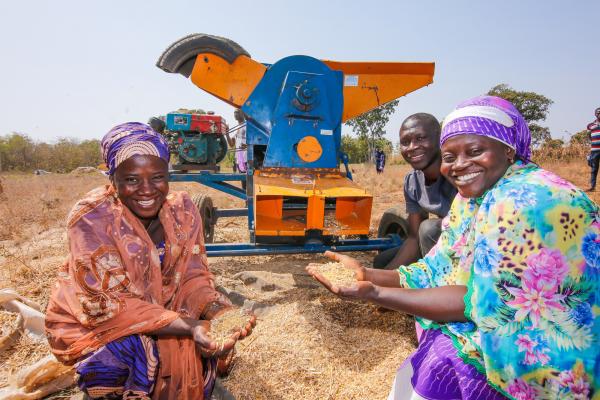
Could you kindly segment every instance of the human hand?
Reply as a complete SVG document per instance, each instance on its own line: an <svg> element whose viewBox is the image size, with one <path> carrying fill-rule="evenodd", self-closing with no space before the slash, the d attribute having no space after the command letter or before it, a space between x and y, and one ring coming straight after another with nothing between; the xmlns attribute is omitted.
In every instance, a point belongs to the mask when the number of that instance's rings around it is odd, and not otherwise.
<svg viewBox="0 0 600 400"><path fill-rule="evenodd" d="M245 325L239 329L238 333L239 333L237 340L241 340L248 336L252 333L253 329L256 325L256 316L250 311L246 312L249 319ZM228 307L220 310L210 319L216 318L232 309L234 307Z"/></svg>
<svg viewBox="0 0 600 400"><path fill-rule="evenodd" d="M191 328L191 333L193 339L199 347L201 352L204 357L219 357L229 352L234 346L241 332L234 332L225 342L217 344L210 336L210 321L200 320L196 325Z"/></svg>
<svg viewBox="0 0 600 400"><path fill-rule="evenodd" d="M365 300L369 300L374 297L378 287L371 282L367 281L359 281L349 287L339 287L337 295L343 298L350 299Z"/></svg>
<svg viewBox="0 0 600 400"><path fill-rule="evenodd" d="M326 251L323 255L334 261L342 263L345 267L354 271L356 280L359 281L366 281L366 269L361 265L359 261L353 258L346 255L330 251ZM316 264L309 264L309 267L314 265Z"/></svg>
<svg viewBox="0 0 600 400"><path fill-rule="evenodd" d="M330 291L338 296L352 298L358 298L371 290L370 288L375 287L371 283L366 281L366 269L355 259L351 257L330 251L326 251L324 255L334 261L342 263L347 268L353 271L357 282L350 287L345 288L334 285L327 279L318 272L318 264L311 263L306 267L306 271Z"/></svg>
<svg viewBox="0 0 600 400"><path fill-rule="evenodd" d="M253 313L249 312L249 314L248 314L250 318L246 326L241 329L240 334L238 340L241 340L248 336L252 333L253 329L256 325L256 317Z"/></svg>

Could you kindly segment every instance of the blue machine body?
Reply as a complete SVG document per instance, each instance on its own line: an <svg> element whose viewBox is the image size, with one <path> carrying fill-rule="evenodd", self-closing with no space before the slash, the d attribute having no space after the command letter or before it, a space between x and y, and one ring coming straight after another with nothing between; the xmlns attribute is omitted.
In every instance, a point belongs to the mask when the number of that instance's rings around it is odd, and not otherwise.
<svg viewBox="0 0 600 400"><path fill-rule="evenodd" d="M343 75L341 71L333 71L321 61L308 56L289 56L270 66L264 76L241 109L247 117L247 129L246 136L248 145L268 145L262 167L304 168L337 168L340 160L341 134L341 127L343 107ZM293 146L306 136L312 136L317 139L323 151L322 157L313 162L306 162L299 157Z"/></svg>

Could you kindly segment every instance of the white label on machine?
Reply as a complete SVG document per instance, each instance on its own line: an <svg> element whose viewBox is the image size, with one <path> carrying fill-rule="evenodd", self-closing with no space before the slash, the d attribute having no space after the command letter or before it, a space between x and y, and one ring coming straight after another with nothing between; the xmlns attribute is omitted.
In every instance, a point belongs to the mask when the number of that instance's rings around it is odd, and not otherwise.
<svg viewBox="0 0 600 400"><path fill-rule="evenodd" d="M293 184L307 185L311 185L314 184L314 177L311 175L301 175L297 174L299 175L293 175L291 176L291 180Z"/></svg>
<svg viewBox="0 0 600 400"><path fill-rule="evenodd" d="M323 129L322 128L320 132L322 136L323 135L329 135L327 136L333 135L333 130Z"/></svg>
<svg viewBox="0 0 600 400"><path fill-rule="evenodd" d="M344 86L358 86L358 75L345 75L344 78Z"/></svg>

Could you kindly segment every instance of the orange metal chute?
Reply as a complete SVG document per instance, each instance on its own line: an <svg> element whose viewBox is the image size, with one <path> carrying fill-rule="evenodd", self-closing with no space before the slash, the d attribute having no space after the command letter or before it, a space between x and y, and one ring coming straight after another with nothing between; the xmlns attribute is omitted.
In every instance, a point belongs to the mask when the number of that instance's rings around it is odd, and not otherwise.
<svg viewBox="0 0 600 400"><path fill-rule="evenodd" d="M323 60L332 70L338 70L344 72L344 84L343 93L344 99L343 122L356 117L377 107L429 84L433 82L433 78L435 67L434 63L375 62L342 62Z"/></svg>
<svg viewBox="0 0 600 400"><path fill-rule="evenodd" d="M202 53L197 56L190 78L195 85L235 107L241 107L262 78L267 68L263 64L259 63L244 55L238 56L232 64L219 56L211 53Z"/></svg>

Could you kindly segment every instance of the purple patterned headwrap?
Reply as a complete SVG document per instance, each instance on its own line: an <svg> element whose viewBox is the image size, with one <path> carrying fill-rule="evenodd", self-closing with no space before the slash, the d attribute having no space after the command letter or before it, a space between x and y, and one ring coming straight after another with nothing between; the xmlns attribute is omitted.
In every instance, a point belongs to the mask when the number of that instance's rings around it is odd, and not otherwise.
<svg viewBox="0 0 600 400"><path fill-rule="evenodd" d="M105 163L108 168L108 174L113 175L118 166L124 161L135 155L153 155L162 158L168 163L170 154L168 144L160 134L151 129L148 125L137 122L128 122L113 127L103 138L101 142L102 155Z"/></svg>
<svg viewBox="0 0 600 400"><path fill-rule="evenodd" d="M440 145L444 144L447 140L455 136L465 134L471 134L485 136L495 139L514 149L518 158L524 161L530 161L531 153L530 147L531 136L526 122L518 110L508 101L498 97L490 96L480 96L468 100L462 103L444 119L440 141Z"/></svg>

